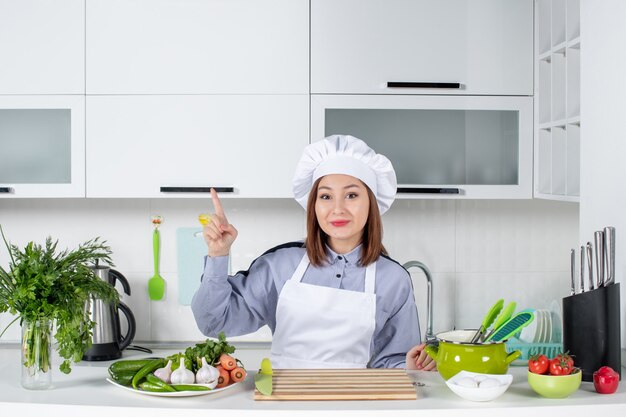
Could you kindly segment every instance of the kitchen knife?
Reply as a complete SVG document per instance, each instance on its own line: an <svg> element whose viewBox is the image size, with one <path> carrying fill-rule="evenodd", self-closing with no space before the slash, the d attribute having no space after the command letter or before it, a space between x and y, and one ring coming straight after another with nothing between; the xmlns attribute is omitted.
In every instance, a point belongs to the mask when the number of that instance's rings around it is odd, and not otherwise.
<svg viewBox="0 0 626 417"><path fill-rule="evenodd" d="M587 260L588 274L589 290L593 290L594 288L593 276L592 255L593 252L591 243L587 242L586 248Z"/></svg>
<svg viewBox="0 0 626 417"><path fill-rule="evenodd" d="M581 293L585 292L584 279L585 259L585 250L584 246L580 246L580 289Z"/></svg>
<svg viewBox="0 0 626 417"><path fill-rule="evenodd" d="M570 263L571 271L571 276L570 274L571 282L571 295L575 295L575 249L571 249L570 257L571 259L571 265Z"/></svg>
<svg viewBox="0 0 626 417"><path fill-rule="evenodd" d="M604 230L605 245L606 261L606 268L607 272L604 286L614 283L615 277L615 232L615 227L605 227Z"/></svg>
<svg viewBox="0 0 626 417"><path fill-rule="evenodd" d="M595 247L596 272L596 287L598 288L604 285L605 256L604 239L604 231L597 231L594 233Z"/></svg>

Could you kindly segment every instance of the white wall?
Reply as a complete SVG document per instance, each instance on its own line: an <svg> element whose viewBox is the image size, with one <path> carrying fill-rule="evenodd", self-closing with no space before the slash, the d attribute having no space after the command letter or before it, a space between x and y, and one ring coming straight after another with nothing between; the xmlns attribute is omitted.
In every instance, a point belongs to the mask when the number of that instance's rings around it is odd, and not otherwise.
<svg viewBox="0 0 626 417"><path fill-rule="evenodd" d="M622 347L626 347L626 292L624 278L626 267L626 178L626 50L623 43L626 38L626 3L622 0L605 0L601 1L581 0L581 186L580 219L580 241L585 242L593 237L593 232L609 225L616 227L616 281L621 283L621 325Z"/></svg>
<svg viewBox="0 0 626 417"><path fill-rule="evenodd" d="M384 242L392 257L401 263L411 260L421 260L432 270L434 283L434 332L458 328L477 327L491 304L499 298L518 302L518 308L547 307L553 299L559 300L569 294L569 251L578 241L578 204L535 200L398 200L384 217L385 235ZM139 324L136 341L192 341L204 338L197 329L189 308L178 304L175 232L178 227L196 227L198 213L211 210L209 200L71 199L34 200L4 199L0 201L0 221L8 238L20 247L31 239L42 243L47 235L60 239L60 247L73 247L85 240L98 236L107 240L113 249L116 268L130 280L133 296L122 298L133 310ZM272 246L304 237L304 211L292 200L227 200L223 201L229 219L239 230L239 237L233 248L232 270L246 269L254 258ZM149 302L147 294L147 281L152 275L152 213L164 216L161 232L162 247L161 274L168 282L168 293L165 301ZM413 274L422 330L425 334L426 286L421 272L414 270ZM2 342L19 340L19 326L14 325L3 337ZM6 250L0 247L0 265L7 266ZM0 317L0 329L11 320L6 314ZM261 332L252 339L267 340L268 332Z"/></svg>

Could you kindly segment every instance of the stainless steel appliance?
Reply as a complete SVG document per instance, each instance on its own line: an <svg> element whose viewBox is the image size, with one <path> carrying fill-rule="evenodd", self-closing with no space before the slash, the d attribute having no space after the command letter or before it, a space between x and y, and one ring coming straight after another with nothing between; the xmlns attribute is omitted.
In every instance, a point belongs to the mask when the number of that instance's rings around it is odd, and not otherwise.
<svg viewBox="0 0 626 417"><path fill-rule="evenodd" d="M85 311L96 324L92 332L92 345L89 350L85 352L83 359L90 361L100 361L117 359L122 356L122 351L130 344L134 337L136 328L135 318L128 306L121 302L117 307L99 299L92 299L85 305ZM132 294L127 280L121 273L106 266L96 264L92 267L95 273L99 278L113 286L118 281L122 284L124 292L128 295ZM120 310L126 318L128 324L126 333L122 336L119 316Z"/></svg>

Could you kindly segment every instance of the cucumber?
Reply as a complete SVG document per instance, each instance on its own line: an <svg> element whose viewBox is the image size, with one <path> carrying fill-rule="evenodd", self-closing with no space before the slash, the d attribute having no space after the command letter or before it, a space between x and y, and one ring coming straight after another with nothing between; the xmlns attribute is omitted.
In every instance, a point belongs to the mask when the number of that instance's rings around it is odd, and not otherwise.
<svg viewBox="0 0 626 417"><path fill-rule="evenodd" d="M117 373L122 372L128 372L132 371L137 372L147 364L162 358L149 358L151 359L131 360L123 360L115 362L109 366L109 370Z"/></svg>

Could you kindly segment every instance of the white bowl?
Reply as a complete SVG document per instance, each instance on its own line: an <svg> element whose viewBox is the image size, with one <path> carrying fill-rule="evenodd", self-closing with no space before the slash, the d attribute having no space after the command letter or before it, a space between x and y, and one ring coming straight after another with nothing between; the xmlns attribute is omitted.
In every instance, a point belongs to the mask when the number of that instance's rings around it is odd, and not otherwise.
<svg viewBox="0 0 626 417"><path fill-rule="evenodd" d="M504 393L511 384L513 380L513 376L509 374L501 375L476 373L466 371L462 371L446 381L446 384L454 393L463 398L472 401L490 401L495 399ZM482 388L478 384L476 388L460 385L458 383L462 381L468 381L468 378L475 381L483 381L489 378L497 381L499 385L495 386Z"/></svg>

